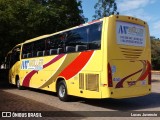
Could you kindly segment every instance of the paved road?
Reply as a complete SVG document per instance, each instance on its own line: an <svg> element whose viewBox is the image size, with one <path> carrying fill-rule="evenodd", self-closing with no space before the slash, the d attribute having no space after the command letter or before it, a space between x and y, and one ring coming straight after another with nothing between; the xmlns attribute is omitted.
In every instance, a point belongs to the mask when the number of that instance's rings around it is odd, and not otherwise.
<svg viewBox="0 0 160 120"><path fill-rule="evenodd" d="M152 79L155 80L153 79L157 80L160 80L160 74L154 74L156 75L152 75Z"/></svg>
<svg viewBox="0 0 160 120"><path fill-rule="evenodd" d="M16 88L12 87L5 86L1 86L0 93L0 111L72 111L71 116L76 116L77 113L73 111L159 111L160 111L160 81L155 79L154 79L152 83L152 93L149 95L141 97L125 99L116 100L114 99L105 99L101 100L91 99L76 98L72 101L70 102L62 102L57 98L56 94L49 92L39 91L31 89L29 90L17 90ZM90 118L92 117L87 118L87 116L83 117L83 114L81 117L71 119L94 119L96 120L98 118ZM141 117L140 120L149 120L152 118L148 117ZM109 117L109 119L121 119L121 117ZM125 120L129 120L126 117L122 119ZM155 117L151 119L160 119L157 117ZM100 117L100 119L105 119L107 118ZM131 117L132 120L136 119L133 117ZM71 118L66 117L70 120Z"/></svg>

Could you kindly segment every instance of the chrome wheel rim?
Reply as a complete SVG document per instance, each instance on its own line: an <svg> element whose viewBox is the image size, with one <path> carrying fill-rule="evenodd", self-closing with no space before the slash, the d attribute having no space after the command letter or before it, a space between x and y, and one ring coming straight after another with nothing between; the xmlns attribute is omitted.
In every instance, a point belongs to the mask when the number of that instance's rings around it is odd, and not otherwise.
<svg viewBox="0 0 160 120"><path fill-rule="evenodd" d="M19 89L20 85L19 80L17 80L17 86Z"/></svg>
<svg viewBox="0 0 160 120"><path fill-rule="evenodd" d="M59 95L60 97L64 97L66 92L65 87L64 85L61 85L59 89Z"/></svg>

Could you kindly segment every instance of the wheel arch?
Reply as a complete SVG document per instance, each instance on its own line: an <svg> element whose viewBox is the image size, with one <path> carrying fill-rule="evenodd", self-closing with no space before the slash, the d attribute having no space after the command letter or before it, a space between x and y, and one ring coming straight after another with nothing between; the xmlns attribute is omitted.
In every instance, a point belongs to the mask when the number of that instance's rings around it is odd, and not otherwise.
<svg viewBox="0 0 160 120"><path fill-rule="evenodd" d="M64 81L65 83L66 84L65 80L66 81L64 77L59 77L58 79L57 77L56 83L55 87L56 85L56 93L57 91L59 82ZM67 88L67 85L66 86Z"/></svg>
<svg viewBox="0 0 160 120"><path fill-rule="evenodd" d="M71 98L71 97L68 93L67 85L66 82L65 78L61 77L59 77L56 82L56 91L58 96L60 100L66 102L70 100Z"/></svg>
<svg viewBox="0 0 160 120"><path fill-rule="evenodd" d="M15 84L17 84L17 80L19 80L19 75L16 75L15 80Z"/></svg>

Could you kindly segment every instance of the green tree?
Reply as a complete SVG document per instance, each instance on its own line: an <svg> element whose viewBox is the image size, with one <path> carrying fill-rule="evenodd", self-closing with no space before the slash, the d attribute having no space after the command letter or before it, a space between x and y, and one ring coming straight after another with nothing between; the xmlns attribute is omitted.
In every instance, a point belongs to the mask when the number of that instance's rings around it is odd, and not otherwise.
<svg viewBox="0 0 160 120"><path fill-rule="evenodd" d="M159 39L154 37L155 36L152 36L150 37L151 41L151 57L152 65L152 69L156 70L160 70L160 40Z"/></svg>
<svg viewBox="0 0 160 120"><path fill-rule="evenodd" d="M82 0L15 0L0 0L0 37L0 62L5 59L4 58L4 57L11 48L17 44L23 42L28 39L42 35L52 33L65 29L84 23L85 21L81 4Z"/></svg>
<svg viewBox="0 0 160 120"><path fill-rule="evenodd" d="M104 17L114 14L119 14L117 11L117 6L115 0L97 0L99 1L95 4L94 9L95 7L95 15L93 16L94 20L99 19L103 17Z"/></svg>

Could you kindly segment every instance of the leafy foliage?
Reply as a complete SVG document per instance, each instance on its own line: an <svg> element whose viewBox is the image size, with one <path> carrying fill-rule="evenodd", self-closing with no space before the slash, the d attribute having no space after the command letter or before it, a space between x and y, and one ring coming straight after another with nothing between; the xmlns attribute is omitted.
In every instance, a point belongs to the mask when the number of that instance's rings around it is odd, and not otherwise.
<svg viewBox="0 0 160 120"><path fill-rule="evenodd" d="M117 11L117 6L115 0L97 0L99 1L95 4L94 9L95 7L95 15L93 16L94 20L99 19L103 17L104 17L114 14L119 14Z"/></svg>
<svg viewBox="0 0 160 120"><path fill-rule="evenodd" d="M22 42L28 39L42 35L47 34L53 33L71 27L81 24L85 22L85 18L84 18L81 4L81 0L29 0L0 0L0 37L0 49L1 47L0 54L0 61L2 61L7 52L14 46L17 44Z"/></svg>
<svg viewBox="0 0 160 120"><path fill-rule="evenodd" d="M160 40L152 36L151 39L151 56L152 60L151 58L152 62L152 69L156 70L160 70Z"/></svg>

